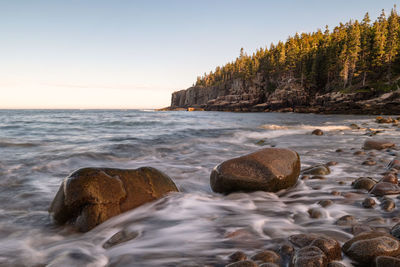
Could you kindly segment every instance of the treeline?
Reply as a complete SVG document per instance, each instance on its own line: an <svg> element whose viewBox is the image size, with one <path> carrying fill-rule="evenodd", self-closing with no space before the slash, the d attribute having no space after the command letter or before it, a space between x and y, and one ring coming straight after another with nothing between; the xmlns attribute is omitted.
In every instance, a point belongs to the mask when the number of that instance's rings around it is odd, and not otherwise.
<svg viewBox="0 0 400 267"><path fill-rule="evenodd" d="M251 55L247 55L241 48L240 56L235 60L221 67L217 67L214 71L197 78L196 86L214 86L238 78L249 80L260 74L267 83L267 88L272 91L283 82L295 82L309 90L327 91L335 89L345 89L380 87L375 89L389 90L397 88L397 79L400 72L400 18L395 6L387 17L383 9L381 15L372 23L367 12L362 21L350 21L345 24L341 23L331 31L326 27L325 31L319 30L312 33L302 33L288 38L286 42L279 42L275 45L271 44L270 48L261 48Z"/></svg>

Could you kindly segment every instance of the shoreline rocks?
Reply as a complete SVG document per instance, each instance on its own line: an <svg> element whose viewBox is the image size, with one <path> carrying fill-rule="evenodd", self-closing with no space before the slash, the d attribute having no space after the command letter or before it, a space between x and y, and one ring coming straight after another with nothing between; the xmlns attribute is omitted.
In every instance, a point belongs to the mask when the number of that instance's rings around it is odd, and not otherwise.
<svg viewBox="0 0 400 267"><path fill-rule="evenodd" d="M295 185L300 173L300 157L296 152L288 149L278 148L265 148L250 154L240 157L228 160L215 167L212 172L210 178L210 184L213 191L219 193L228 193L240 191L248 192L261 190L260 191L276 192L280 190L288 188Z"/></svg>
<svg viewBox="0 0 400 267"><path fill-rule="evenodd" d="M68 223L77 227L79 231L86 232L110 218L124 212L135 208L146 203L160 198L171 192L179 192L171 178L154 168L148 167L143 167L136 169L90 168L86 168L80 169L74 172L63 181L49 209L49 212L57 223L62 224Z"/></svg>

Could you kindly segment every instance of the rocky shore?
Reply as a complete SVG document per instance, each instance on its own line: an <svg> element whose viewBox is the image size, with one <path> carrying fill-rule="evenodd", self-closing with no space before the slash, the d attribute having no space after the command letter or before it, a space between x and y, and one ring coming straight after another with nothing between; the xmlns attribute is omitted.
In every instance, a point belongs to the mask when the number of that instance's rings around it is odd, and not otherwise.
<svg viewBox="0 0 400 267"><path fill-rule="evenodd" d="M172 93L171 106L162 110L172 110L203 109L209 111L259 112L267 112L271 111L284 112L314 113L335 114L400 114L400 89L388 92L380 91L370 87L360 88L352 92L345 92L335 91L325 92L321 91L317 92L312 92L308 91L298 83L287 81L281 82L279 87L273 90L269 90L267 85L261 76L250 81L245 81L237 79L215 86L206 87L200 86L191 87L185 90L182 90Z"/></svg>
<svg viewBox="0 0 400 267"><path fill-rule="evenodd" d="M400 214L395 204L400 197L400 189L398 177L400 170L400 159L396 157L380 170L380 180L367 177L358 177L349 184L343 181L338 183L346 190L327 192L332 198L312 203L307 211L310 219L317 224L319 219L327 216L326 209L334 205L336 201L344 201L350 205L363 208L367 211L379 209L383 217L372 217L363 222L351 214L344 215L336 219L334 223L337 228L348 233L348 237L336 237L334 232L328 233L312 232L290 235L267 248L255 250L251 253L232 248L231 254L219 255L220 262L212 266L245 267L252 266L268 267L285 266L296 267L319 266L324 267L359 266L393 267L400 266ZM145 167L133 170L112 169L104 168L85 168L74 172L64 180L50 207L50 212L59 224L69 224L81 231L88 231L107 220L124 212L164 197L170 192L179 192L172 179L165 174L153 168ZM214 192L228 195L232 193L263 191L277 193L299 186L300 181L306 183L316 181L321 183L328 182L327 177L338 166L338 162L333 161L301 169L300 157L295 151L283 148L264 148L255 152L222 162L210 172L210 186ZM379 131L367 130L371 137L364 142L363 146L352 152L355 157L366 158L358 168L365 166L379 166L379 155L388 154L398 156L398 146L389 140L376 137ZM119 232L104 243L103 247L106 249L136 238L137 235ZM388 129L398 127L400 118L376 117L376 123L383 125ZM252 234L239 230L228 235L226 239L247 238ZM324 134L322 130L316 129L308 134L320 139ZM381 223L388 219L393 222L391 227L386 227ZM344 153L343 149L336 149L338 156ZM352 128L361 129L359 125L351 125Z"/></svg>

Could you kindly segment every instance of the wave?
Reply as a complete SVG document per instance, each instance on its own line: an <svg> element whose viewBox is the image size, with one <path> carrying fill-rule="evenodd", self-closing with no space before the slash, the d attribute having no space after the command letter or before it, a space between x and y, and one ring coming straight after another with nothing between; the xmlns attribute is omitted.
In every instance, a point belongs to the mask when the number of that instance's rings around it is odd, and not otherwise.
<svg viewBox="0 0 400 267"><path fill-rule="evenodd" d="M324 131L335 131L348 130L352 130L352 128L348 126L340 125L319 126L307 125L289 126L285 126L270 124L266 124L268 125L261 125L260 128L270 130L311 130L320 129Z"/></svg>

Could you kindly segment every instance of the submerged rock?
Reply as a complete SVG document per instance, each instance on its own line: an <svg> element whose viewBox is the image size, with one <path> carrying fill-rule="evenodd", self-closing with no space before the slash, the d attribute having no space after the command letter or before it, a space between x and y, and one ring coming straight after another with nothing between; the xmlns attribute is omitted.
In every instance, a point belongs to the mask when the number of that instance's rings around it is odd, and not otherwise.
<svg viewBox="0 0 400 267"><path fill-rule="evenodd" d="M373 150L371 149L380 150L395 147L395 144L389 141L383 140L365 140L363 148L366 150Z"/></svg>
<svg viewBox="0 0 400 267"><path fill-rule="evenodd" d="M330 174L330 170L328 166L324 165L317 165L305 169L301 171L302 174L317 175L326 175Z"/></svg>
<svg viewBox="0 0 400 267"><path fill-rule="evenodd" d="M398 258L393 257L389 256L378 256L375 260L375 266L378 267L399 267L400 265L400 259Z"/></svg>
<svg viewBox="0 0 400 267"><path fill-rule="evenodd" d="M226 265L226 267L258 267L257 263L253 261L249 260L242 260L244 261L240 261L236 262Z"/></svg>
<svg viewBox="0 0 400 267"><path fill-rule="evenodd" d="M347 241L342 248L343 252L351 259L359 263L368 265L373 262L376 257L381 256L396 256L400 254L400 242L392 236L388 234L382 232L378 232L369 232L360 234Z"/></svg>
<svg viewBox="0 0 400 267"><path fill-rule="evenodd" d="M233 262L242 261L246 260L247 258L246 254L244 252L240 251L237 251L233 253L228 256L229 260Z"/></svg>
<svg viewBox="0 0 400 267"><path fill-rule="evenodd" d="M229 193L237 191L263 191L276 192L282 189L288 188L296 184L300 171L300 157L296 152L288 149L276 148L266 148L247 155L226 161L214 168L210 177L210 184L213 191L220 193Z"/></svg>
<svg viewBox="0 0 400 267"><path fill-rule="evenodd" d="M121 213L137 207L148 202L158 199L170 192L177 192L178 190L171 178L156 169L149 167L143 167L135 170L104 168L86 168L80 169L74 172L63 181L50 207L49 212L59 224L70 223L74 224L79 230L84 232L89 230L108 219Z"/></svg>
<svg viewBox="0 0 400 267"><path fill-rule="evenodd" d="M269 250L265 250L265 251L260 252L252 256L251 255L251 260L258 261L265 263L269 262L270 263L275 263L279 264L281 262L281 258L278 254L273 251Z"/></svg>
<svg viewBox="0 0 400 267"><path fill-rule="evenodd" d="M315 129L312 133L312 135L315 135L320 136L324 134L322 130L320 129Z"/></svg>
<svg viewBox="0 0 400 267"><path fill-rule="evenodd" d="M400 187L397 185L392 183L384 182L379 182L381 183L377 183L371 190L370 193L375 195L377 196L381 196L393 194L400 194Z"/></svg>

